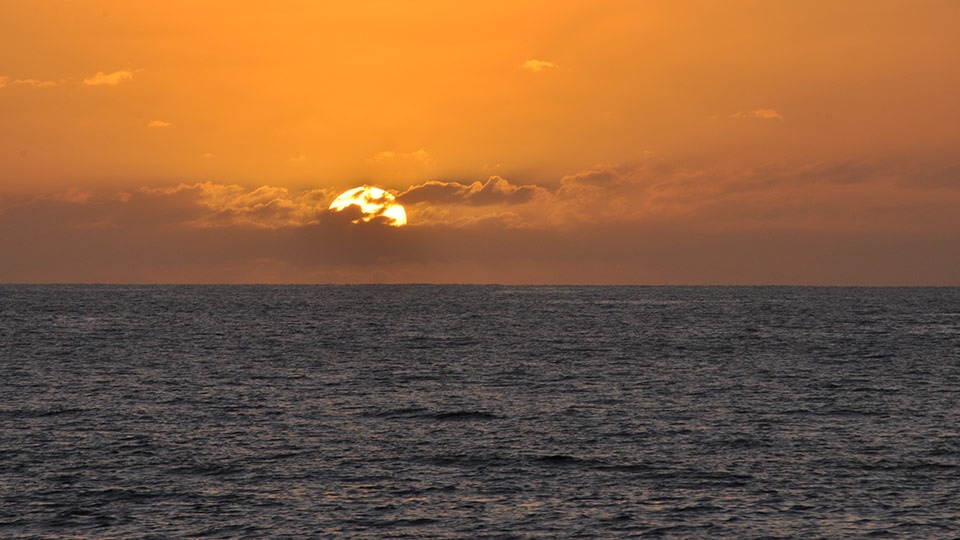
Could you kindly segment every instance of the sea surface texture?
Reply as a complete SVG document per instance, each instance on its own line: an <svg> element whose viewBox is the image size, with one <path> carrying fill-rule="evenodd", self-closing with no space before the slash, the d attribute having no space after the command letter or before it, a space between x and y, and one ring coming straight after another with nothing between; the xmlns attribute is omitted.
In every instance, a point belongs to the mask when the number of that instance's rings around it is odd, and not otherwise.
<svg viewBox="0 0 960 540"><path fill-rule="evenodd" d="M346 286L3 286L0 293L0 538L610 538L639 536L689 538L813 538L822 537L956 538L960 533L960 288Z"/></svg>

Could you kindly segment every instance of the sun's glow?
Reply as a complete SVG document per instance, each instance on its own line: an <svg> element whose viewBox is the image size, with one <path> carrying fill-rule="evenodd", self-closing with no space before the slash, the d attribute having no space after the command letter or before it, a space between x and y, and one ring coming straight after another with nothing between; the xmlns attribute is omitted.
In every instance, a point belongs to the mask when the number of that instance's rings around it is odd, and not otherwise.
<svg viewBox="0 0 960 540"><path fill-rule="evenodd" d="M384 219L387 224L400 227L407 224L406 212L403 206L399 204L391 193L376 187L364 185L344 192L334 199L329 208L334 211L341 211L351 206L357 206L363 214L361 218L353 222L356 223L360 221L368 222L378 218Z"/></svg>

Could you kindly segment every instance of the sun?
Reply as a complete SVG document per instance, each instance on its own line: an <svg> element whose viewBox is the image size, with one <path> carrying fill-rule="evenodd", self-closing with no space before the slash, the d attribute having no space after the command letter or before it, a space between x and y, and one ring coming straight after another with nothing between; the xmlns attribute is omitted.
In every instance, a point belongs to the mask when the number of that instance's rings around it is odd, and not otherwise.
<svg viewBox="0 0 960 540"><path fill-rule="evenodd" d="M334 199L328 209L339 212L353 205L358 206L363 216L353 222L357 223L361 221L368 222L378 218L382 219L389 225L399 227L407 224L406 212L403 206L399 204L391 193L376 187L366 185L345 191Z"/></svg>

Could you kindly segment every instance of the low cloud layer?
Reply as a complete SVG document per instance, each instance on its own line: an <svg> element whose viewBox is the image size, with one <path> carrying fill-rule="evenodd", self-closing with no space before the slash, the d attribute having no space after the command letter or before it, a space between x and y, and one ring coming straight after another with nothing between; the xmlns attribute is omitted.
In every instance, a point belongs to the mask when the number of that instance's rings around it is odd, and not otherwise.
<svg viewBox="0 0 960 540"><path fill-rule="evenodd" d="M635 166L606 165L571 174L551 184L514 183L497 176L471 183L434 181L417 184L397 193L409 213L411 226L396 228L377 222L353 224L357 215L326 210L339 189L293 190L267 185L254 188L207 182L112 193L73 189L43 197L5 197L0 203L0 281L209 282L357 282L656 283L955 284L959 282L960 192L959 164L883 164L853 160L838 162L776 163L744 171L670 163L651 163Z"/></svg>

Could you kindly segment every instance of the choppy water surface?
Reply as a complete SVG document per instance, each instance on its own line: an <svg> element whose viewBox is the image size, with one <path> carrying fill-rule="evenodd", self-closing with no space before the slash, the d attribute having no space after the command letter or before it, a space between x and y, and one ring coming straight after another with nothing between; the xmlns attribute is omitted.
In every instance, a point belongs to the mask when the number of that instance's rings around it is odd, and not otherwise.
<svg viewBox="0 0 960 540"><path fill-rule="evenodd" d="M0 286L0 538L222 537L481 538L662 536L667 537L810 537L855 536L950 538L960 534L960 289L401 286L144 286Z"/></svg>

